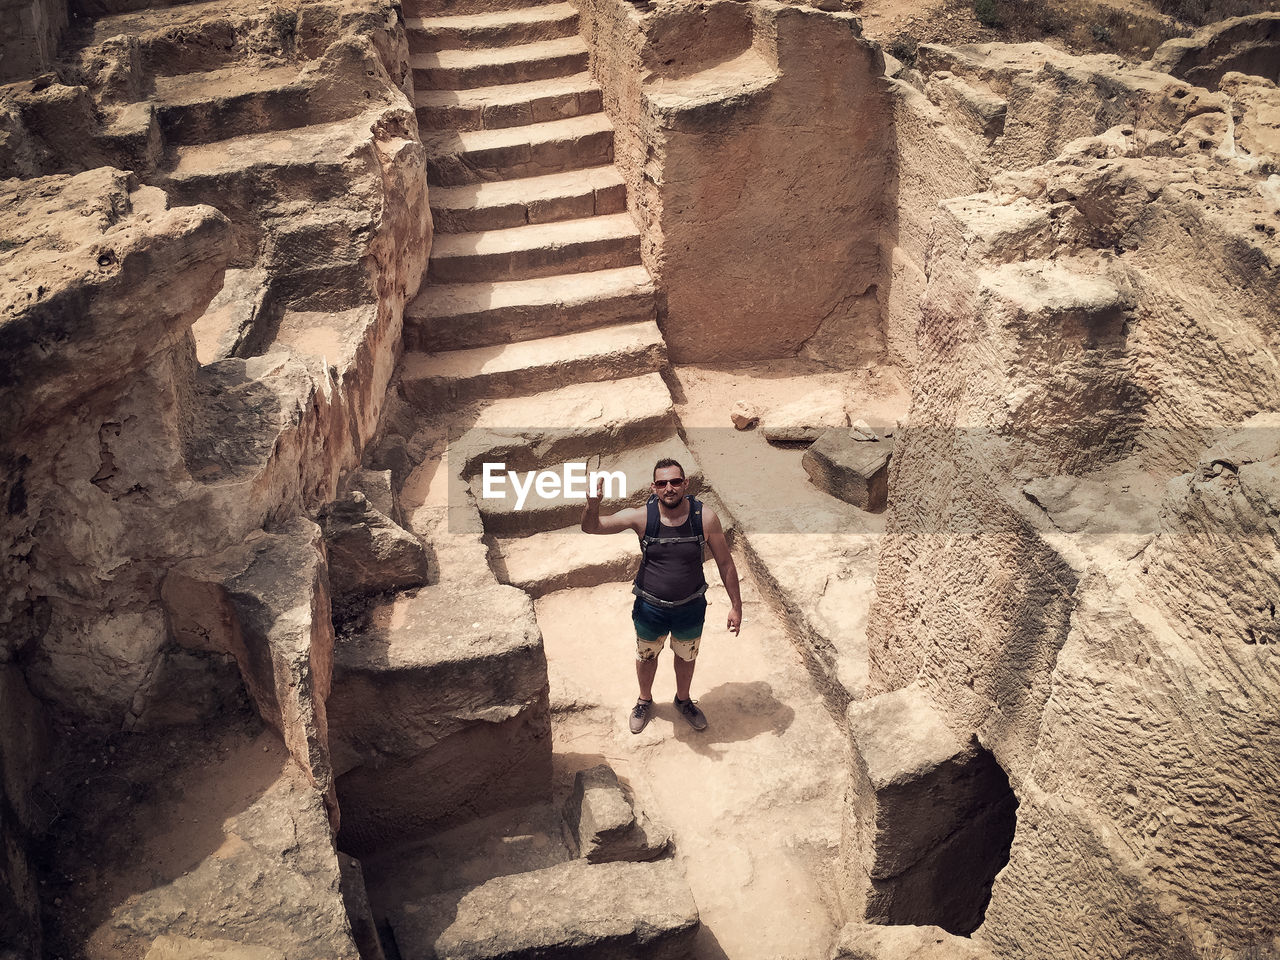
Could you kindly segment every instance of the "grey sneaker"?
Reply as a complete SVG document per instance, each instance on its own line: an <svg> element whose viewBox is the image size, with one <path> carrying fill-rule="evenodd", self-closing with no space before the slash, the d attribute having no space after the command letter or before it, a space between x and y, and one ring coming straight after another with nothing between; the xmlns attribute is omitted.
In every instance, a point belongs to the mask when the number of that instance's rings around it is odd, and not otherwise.
<svg viewBox="0 0 1280 960"><path fill-rule="evenodd" d="M699 709L693 699L682 700L677 696L674 700L674 704L679 712L695 730L700 731L705 729L708 724L705 714Z"/></svg>
<svg viewBox="0 0 1280 960"><path fill-rule="evenodd" d="M632 734L638 734L645 728L652 716L652 700L638 699L630 715L630 730Z"/></svg>

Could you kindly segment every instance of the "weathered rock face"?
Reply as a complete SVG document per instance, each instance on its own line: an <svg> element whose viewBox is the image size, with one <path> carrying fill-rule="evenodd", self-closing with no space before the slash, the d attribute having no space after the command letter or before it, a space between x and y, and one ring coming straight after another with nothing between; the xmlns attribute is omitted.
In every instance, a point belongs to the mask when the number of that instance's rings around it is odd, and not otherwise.
<svg viewBox="0 0 1280 960"><path fill-rule="evenodd" d="M1275 864L1255 852L1272 841L1276 788L1269 756L1275 751L1277 660L1267 642L1277 565L1270 445L1255 413L1274 409L1279 370L1271 346L1280 250L1270 230L1280 213L1248 163L1215 159L1191 136L1118 130L1071 146L1061 161L1000 179L994 192L944 204L932 253L910 422L895 451L890 526L883 545L870 631L873 689L891 692L919 681L959 737L975 733L1007 772L1020 806L1009 864L996 880L980 937L1002 956L1070 955L1175 957L1209 945L1241 950L1280 921L1266 893L1276 883ZM1138 499L1142 508L1090 521L1113 494ZM1072 890L1080 909L1061 909L1061 891Z"/></svg>
<svg viewBox="0 0 1280 960"><path fill-rule="evenodd" d="M887 171L884 143L886 121L879 50L861 38L853 16L785 6L766 0L749 4L705 2L662 5L640 17L632 5L616 0L596 0L582 5L583 31L592 50L593 72L604 88L606 108L617 129L616 162L628 183L633 212L642 225L645 262L666 296L664 330L673 361L725 360L788 356L816 334L843 345L845 362L871 363L883 352L874 313L860 301L875 283L881 190Z"/></svg>
<svg viewBox="0 0 1280 960"><path fill-rule="evenodd" d="M1214 115L1226 125L1227 99L1150 67L1132 68L1116 56L1072 56L1042 44L983 44L960 47L921 45L914 69L900 69L890 84L894 164L886 191L889 206L882 238L881 274L876 287L888 357L909 367L914 361L931 225L941 201L985 189L999 172L1024 170L1055 158L1072 140L1099 134L1118 125L1175 134L1192 120Z"/></svg>
<svg viewBox="0 0 1280 960"><path fill-rule="evenodd" d="M56 55L58 42L68 20L67 0L6 0L0 6L0 82L36 75L44 71Z"/></svg>
<svg viewBox="0 0 1280 960"><path fill-rule="evenodd" d="M398 351L403 305L420 283L431 240L423 157L405 88L409 75L402 19L390 2L200 4L144 9L100 23L93 16L137 8L138 4L88 2L49 75L0 89L0 177L6 224L0 248L0 411L9 427L0 446L0 499L8 511L0 536L0 664L14 663L60 729L154 730L224 721L251 695L335 817L323 705L331 672L332 635L322 543L314 525L295 519L330 500L376 430ZM30 941L36 889L22 848L32 844L24 782L6 783L0 885L14 897L2 912L0 945L39 949ZM187 941L222 940L213 911L189 928L178 917L201 893L188 889L164 925L183 941L157 949L200 952ZM311 955L352 956L354 947L331 929ZM186 560L192 577L161 600L164 577ZM26 701L0 697L0 730ZM18 66L5 35L1 70ZM60 916L45 931L60 936L72 921ZM184 749L187 737L176 733L161 749ZM139 956L158 930L129 947ZM12 742L0 737L0 755L15 756ZM216 868L253 874L253 863Z"/></svg>
<svg viewBox="0 0 1280 960"><path fill-rule="evenodd" d="M332 681L334 636L323 542L318 526L298 517L277 534L255 532L244 544L210 557L177 564L164 581L163 594L174 641L185 648L233 655L262 720L279 732L293 757L311 781L328 798L336 822L326 705Z"/></svg>
<svg viewBox="0 0 1280 960"><path fill-rule="evenodd" d="M179 553L179 542L194 531L169 529L176 492L167 486L183 473L181 447L189 384L195 365L189 329L220 280L229 250L226 219L208 207L166 211L159 191L141 187L120 171L102 170L71 177L6 182L15 247L1 255L9 277L3 336L7 382L3 391L5 418L16 426L6 449L3 612L7 654L25 651L30 684L56 709L122 720L164 641L163 616L154 601L163 570L151 564L130 565L129 558Z"/></svg>
<svg viewBox="0 0 1280 960"><path fill-rule="evenodd" d="M1158 48L1148 65L1199 86L1214 90L1226 74L1234 71L1258 76L1272 82L1280 82L1280 12L1226 19L1205 27L1189 37L1180 37L1167 41Z"/></svg>

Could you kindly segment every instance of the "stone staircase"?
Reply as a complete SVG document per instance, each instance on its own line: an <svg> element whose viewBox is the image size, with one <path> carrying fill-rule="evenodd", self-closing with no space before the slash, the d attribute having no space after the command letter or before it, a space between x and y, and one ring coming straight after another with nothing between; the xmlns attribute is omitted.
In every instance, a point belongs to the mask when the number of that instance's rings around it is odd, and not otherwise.
<svg viewBox="0 0 1280 960"><path fill-rule="evenodd" d="M69 39L67 59L86 81L124 165L165 191L171 205L210 204L231 219L236 246L222 295L194 328L201 363L286 349L301 358L344 365L349 356L385 338L393 322L369 256L371 246L405 247L423 236L425 205L420 194L385 207L376 197L394 177L420 163L412 118L403 105L393 52L384 63L373 35L341 34L337 6L320 1L296 11L239 0L138 8L132 3L106 3L125 10L78 23ZM409 289L417 287L421 269L408 252L400 257ZM382 38L396 26L381 24Z"/></svg>
<svg viewBox="0 0 1280 960"><path fill-rule="evenodd" d="M601 89L592 79L575 9L567 3L488 3L423 0L408 6L407 24L420 130L427 149L431 205L436 231L426 285L406 311L400 394L423 420L452 424L455 494L474 497L497 577L536 596L553 589L627 579L635 563L635 545L626 538L591 540L577 530L582 502L532 494L519 511L512 500L483 499L480 471L486 459L503 461L508 469L558 469L565 461L591 458L591 469L624 470L628 479L627 504L643 503L652 462L667 455L682 460L700 485L690 453L678 436L669 390L658 374L667 364L666 345L657 326L654 285L641 261L640 234L627 209L626 187L613 162L613 127L602 109Z"/></svg>

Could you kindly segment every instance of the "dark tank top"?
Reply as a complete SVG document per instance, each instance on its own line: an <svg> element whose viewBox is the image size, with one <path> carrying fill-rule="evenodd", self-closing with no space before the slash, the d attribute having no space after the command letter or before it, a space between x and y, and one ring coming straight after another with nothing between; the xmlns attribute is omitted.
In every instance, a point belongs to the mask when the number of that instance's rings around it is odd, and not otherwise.
<svg viewBox="0 0 1280 960"><path fill-rule="evenodd" d="M704 583L702 567L702 547L697 541L671 544L652 543L649 547L637 581L644 591L662 600L671 601L685 600ZM687 519L681 526L673 527L659 523L658 536L660 540L694 536L691 521Z"/></svg>

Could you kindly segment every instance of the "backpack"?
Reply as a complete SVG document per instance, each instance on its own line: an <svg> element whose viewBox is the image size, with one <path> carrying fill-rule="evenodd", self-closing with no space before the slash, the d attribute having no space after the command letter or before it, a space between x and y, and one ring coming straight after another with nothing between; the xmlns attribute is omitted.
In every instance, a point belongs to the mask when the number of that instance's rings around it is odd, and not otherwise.
<svg viewBox="0 0 1280 960"><path fill-rule="evenodd" d="M640 542L642 557L641 564L632 590L633 594L654 605L667 608L682 606L704 595L708 588L705 579L695 592L682 600L670 601L657 598L643 589L643 579L648 557L648 549L655 543L671 544L697 542L700 550L706 541L703 531L702 503L691 495L686 496L689 506L689 520L693 536L687 537L665 538L659 537L660 523L659 501L656 495L651 495L646 505L647 512L645 533Z"/></svg>

